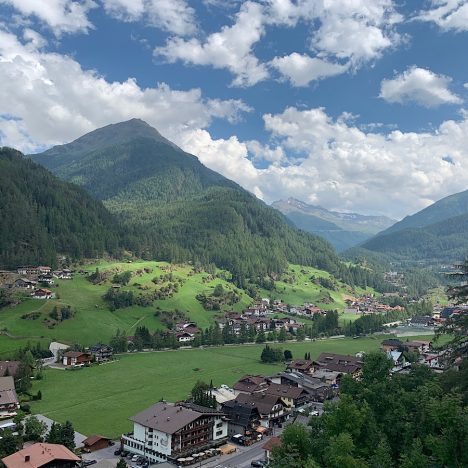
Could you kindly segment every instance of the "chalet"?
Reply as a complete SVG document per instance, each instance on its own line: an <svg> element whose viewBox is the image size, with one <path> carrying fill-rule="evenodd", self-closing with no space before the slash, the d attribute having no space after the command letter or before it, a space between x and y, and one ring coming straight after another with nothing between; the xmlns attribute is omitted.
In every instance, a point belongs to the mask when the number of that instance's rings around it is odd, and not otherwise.
<svg viewBox="0 0 468 468"><path fill-rule="evenodd" d="M440 321L444 321L453 317L451 316L458 315L468 313L468 307L466 306L458 306L454 307L446 307L440 311Z"/></svg>
<svg viewBox="0 0 468 468"><path fill-rule="evenodd" d="M256 393L250 394L240 393L234 401L256 407L258 411L260 419L259 420L260 426L267 428L271 428L276 424L282 423L289 415L290 411L287 406L279 396L264 392L260 393Z"/></svg>
<svg viewBox="0 0 468 468"><path fill-rule="evenodd" d="M111 439L107 437L100 435L93 435L83 440L84 449L91 452L105 448L109 446L111 442Z"/></svg>
<svg viewBox="0 0 468 468"><path fill-rule="evenodd" d="M343 355L332 353L322 353L314 362L318 368L350 375L354 378L359 378L362 373L362 358L348 355Z"/></svg>
<svg viewBox="0 0 468 468"><path fill-rule="evenodd" d="M392 372L395 372L401 369L407 365L406 360L403 354L403 352L395 350L389 350L391 351L387 351L387 357L392 360L393 364Z"/></svg>
<svg viewBox="0 0 468 468"><path fill-rule="evenodd" d="M22 278L18 278L13 284L13 287L17 288L34 290L37 284L37 282L32 280Z"/></svg>
<svg viewBox="0 0 468 468"><path fill-rule="evenodd" d="M248 394L260 392L264 390L268 387L268 382L266 377L259 375L255 376L249 375L245 375L240 379L233 385L233 389L238 393L243 393Z"/></svg>
<svg viewBox="0 0 468 468"><path fill-rule="evenodd" d="M337 386L343 374L341 372L333 371L325 369L319 369L314 371L313 376L316 379L325 383L333 386Z"/></svg>
<svg viewBox="0 0 468 468"><path fill-rule="evenodd" d="M2 461L7 468L73 468L79 466L80 458L63 445L44 443L36 443L2 459Z"/></svg>
<svg viewBox="0 0 468 468"><path fill-rule="evenodd" d="M328 383L317 378L298 372L281 372L270 378L272 383L279 383L285 385L292 386L304 389L308 393L307 401L315 401L322 402L333 397L336 392L332 385L336 383L336 376L332 381ZM322 372L328 372L327 370Z"/></svg>
<svg viewBox="0 0 468 468"><path fill-rule="evenodd" d="M403 343L404 347L411 351L416 352L419 354L430 351L432 343L431 341L425 340L415 340L413 341L408 341Z"/></svg>
<svg viewBox="0 0 468 468"><path fill-rule="evenodd" d="M47 266L38 266L36 269L36 274L39 275L50 275L51 271L51 268Z"/></svg>
<svg viewBox="0 0 468 468"><path fill-rule="evenodd" d="M174 404L163 401L155 404L129 419L133 422L133 432L121 436L123 449L131 453L144 456L152 463L156 463L189 456L195 452L199 452L220 445L227 440L227 422L224 414L214 409L193 405L189 407Z"/></svg>
<svg viewBox="0 0 468 468"><path fill-rule="evenodd" d="M257 407L247 403L240 402L235 399L230 399L221 404L223 413L226 415L228 422L228 435L231 437L236 434L246 435L246 434L254 432L256 428L260 426L260 415Z"/></svg>
<svg viewBox="0 0 468 468"><path fill-rule="evenodd" d="M401 340L397 339L388 339L383 341L382 340L382 344L381 349L385 352L394 351L399 349L403 347L403 343Z"/></svg>
<svg viewBox="0 0 468 468"><path fill-rule="evenodd" d="M5 377L0 377L0 418L14 417L16 413L20 406L16 392L14 380L12 376L7 376Z"/></svg>
<svg viewBox="0 0 468 468"><path fill-rule="evenodd" d="M20 364L20 361L0 361L0 377L11 376L15 378L18 372Z"/></svg>
<svg viewBox="0 0 468 468"><path fill-rule="evenodd" d="M112 360L113 356L113 348L110 346L101 343L97 343L89 348L89 352L92 356L95 362L103 362L107 361Z"/></svg>
<svg viewBox="0 0 468 468"><path fill-rule="evenodd" d="M72 367L83 366L91 363L93 358L91 354L86 352L74 351L69 351L63 354L63 365Z"/></svg>
<svg viewBox="0 0 468 468"><path fill-rule="evenodd" d="M65 280L72 279L72 275L71 271L67 269L62 269L64 270L57 270L52 273L53 277L58 278L56 279L61 279Z"/></svg>
<svg viewBox="0 0 468 468"><path fill-rule="evenodd" d="M302 359L299 359L291 361L288 365L287 368L288 370L300 372L306 374L312 374L314 370L314 366L312 361L310 360Z"/></svg>
<svg viewBox="0 0 468 468"><path fill-rule="evenodd" d="M34 291L31 295L32 298L37 299L50 299L54 297L55 295L53 292L47 289L43 288L39 288Z"/></svg>
<svg viewBox="0 0 468 468"><path fill-rule="evenodd" d="M193 341L195 337L195 335L190 333L186 331L182 331L184 332L177 332L175 335L177 339L177 341L181 343L185 343Z"/></svg>
<svg viewBox="0 0 468 468"><path fill-rule="evenodd" d="M38 277L38 281L43 284L49 285L49 286L54 284L53 276L49 275L42 275Z"/></svg>
<svg viewBox="0 0 468 468"><path fill-rule="evenodd" d="M265 390L265 394L272 395L280 397L282 401L287 408L297 408L304 405L308 400L310 400L308 392L302 388L295 386L288 385L282 384L271 383L267 389Z"/></svg>
<svg viewBox="0 0 468 468"><path fill-rule="evenodd" d="M430 327L434 326L434 321L432 317L433 316L416 316L412 317L409 323L410 326L417 327Z"/></svg>
<svg viewBox="0 0 468 468"><path fill-rule="evenodd" d="M214 396L219 407L221 407L221 405L227 401L234 400L238 394L235 390L231 388L226 385L222 384L220 387L216 388L211 391L212 396Z"/></svg>
<svg viewBox="0 0 468 468"><path fill-rule="evenodd" d="M273 449L276 447L281 447L282 443L281 437L273 436L266 443L262 445L262 447L265 452L265 460L269 461L271 457Z"/></svg>

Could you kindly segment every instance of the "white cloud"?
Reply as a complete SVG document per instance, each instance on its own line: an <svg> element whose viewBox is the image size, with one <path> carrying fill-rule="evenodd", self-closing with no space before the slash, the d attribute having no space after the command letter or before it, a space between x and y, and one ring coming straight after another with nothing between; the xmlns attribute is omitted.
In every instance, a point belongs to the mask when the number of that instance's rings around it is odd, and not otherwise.
<svg viewBox="0 0 468 468"><path fill-rule="evenodd" d="M458 32L468 31L468 1L464 0L432 0L432 8L420 12L415 18L417 20L434 23L443 30L454 30Z"/></svg>
<svg viewBox="0 0 468 468"><path fill-rule="evenodd" d="M234 75L233 86L251 86L267 78L268 74L267 68L255 55L254 46L262 39L267 29L282 26L294 28L300 20L307 24L311 29L310 46L316 55L315 59L293 52L285 57L276 57L272 63L284 75L288 65L292 66L291 73L285 75L296 85L304 86L311 81L344 72L350 66L354 69L363 63L380 57L385 50L395 46L402 40L394 26L403 19L396 13L392 0L335 0L331 2L319 2L311 0L270 0L262 2L248 1L242 4L233 26L224 26L217 32L210 34L204 41L196 38L184 40L178 37L170 38L165 46L155 48L155 54L166 58L171 63L179 60L187 64L210 66L219 69L227 69ZM311 72L313 78L309 82L303 74Z"/></svg>
<svg viewBox="0 0 468 468"><path fill-rule="evenodd" d="M443 75L438 75L429 70L414 66L392 79L386 79L382 81L381 88L380 97L389 102L394 103L406 103L411 101L426 107L435 107L444 104L459 104L463 101L449 90L449 85L452 79Z"/></svg>
<svg viewBox="0 0 468 468"><path fill-rule="evenodd" d="M257 168L250 162L255 153L254 142L240 142L235 136L225 140L213 140L207 131L193 132L182 143L184 149L198 155L202 162L242 185L268 202L291 196L332 209L342 209L367 213L382 213L396 218L414 212L451 193L464 190L468 187L468 168L465 162L468 155L468 113L459 121L446 121L434 132L424 133L392 131L385 134L362 131L346 118L333 119L322 109L300 110L291 106L278 115L264 115L265 126L277 143L276 151L283 152L285 158L280 165L273 162L265 168ZM285 160L291 151L295 154L301 153L303 158Z"/></svg>
<svg viewBox="0 0 468 468"><path fill-rule="evenodd" d="M229 27L225 26L219 31L208 36L204 42L194 38L186 41L178 37L168 39L166 46L155 48L155 54L164 57L171 63L180 60L186 64L199 65L209 65L219 69L228 69L234 76L233 85L240 86L254 85L268 76L267 68L252 54L252 46L259 41L264 31L262 15L262 8L259 4L252 2L245 2L236 17L235 24Z"/></svg>
<svg viewBox="0 0 468 468"><path fill-rule="evenodd" d="M93 27L87 16L89 11L98 5L92 0L84 0L80 1L70 0L0 0L0 4L2 3L12 7L25 17L34 17L47 24L52 30L57 37L64 33L85 33Z"/></svg>
<svg viewBox="0 0 468 468"><path fill-rule="evenodd" d="M348 69L347 65L343 65L329 62L325 60L316 57L312 58L307 55L302 55L295 52L291 54L283 57L275 57L269 64L275 68L295 86L306 86L312 81L318 80L343 73Z"/></svg>
<svg viewBox="0 0 468 468"><path fill-rule="evenodd" d="M102 0L107 13L116 18L125 21L132 21L143 20L147 23L172 33L183 36L195 33L197 28L195 18L195 10L187 4L186 0Z"/></svg>
<svg viewBox="0 0 468 468"><path fill-rule="evenodd" d="M30 152L33 146L58 144L69 141L89 131L101 126L135 117L142 118L177 143L184 132L207 127L215 117L235 121L241 113L250 110L241 100L204 99L199 88L186 91L173 90L163 82L148 88L140 88L135 79L130 78L123 82L108 82L96 72L82 69L79 63L70 57L39 51L36 46L37 40L33 38L27 43L20 42L14 35L0 30L0 127L0 144L14 146Z"/></svg>

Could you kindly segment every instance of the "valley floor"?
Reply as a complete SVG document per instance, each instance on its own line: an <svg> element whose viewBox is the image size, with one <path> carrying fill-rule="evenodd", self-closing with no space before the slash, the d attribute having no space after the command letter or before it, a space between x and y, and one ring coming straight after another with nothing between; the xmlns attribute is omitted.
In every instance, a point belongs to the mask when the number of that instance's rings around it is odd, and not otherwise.
<svg viewBox="0 0 468 468"><path fill-rule="evenodd" d="M176 401L187 397L197 380L212 381L215 386L222 384L231 385L246 373L269 375L284 369L284 364L264 364L260 362L260 356L263 345L243 345L198 349L182 349L175 351L147 352L115 356L117 361L74 371L47 369L43 372L44 378L33 385L33 393L41 390L43 400L31 403L32 411L61 422L71 420L76 430L87 435L96 434L114 437L132 429L128 417L163 398L169 401ZM302 358L306 352L310 352L313 360L322 352L334 352L344 354L354 354L361 351L368 352L379 348L386 335L379 335L357 339L345 338L277 344L284 349L290 349L295 358Z"/></svg>

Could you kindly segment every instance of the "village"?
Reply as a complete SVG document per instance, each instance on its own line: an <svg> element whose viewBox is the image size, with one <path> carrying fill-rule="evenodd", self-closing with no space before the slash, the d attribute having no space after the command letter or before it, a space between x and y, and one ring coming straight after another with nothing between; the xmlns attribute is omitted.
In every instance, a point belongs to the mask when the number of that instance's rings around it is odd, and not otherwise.
<svg viewBox="0 0 468 468"><path fill-rule="evenodd" d="M292 359L291 353L275 347L275 343L315 339L304 335L307 323L332 313L310 303L299 306L291 306L281 301L262 298L240 312L227 312L216 320L215 328L223 339L219 342L202 342L203 330L195 321L182 320L160 334L171 337L183 348L229 344L226 337L234 337L233 343L265 343L264 351L277 355L275 359L284 363L284 369L271 375L246 374L230 386L224 384L214 387L212 383L198 382L188 399L181 401L158 401L129 418L134 428L116 440L101 434L85 436L76 433L73 447L46 442L53 439L43 431L37 439L25 443L23 449L1 460L7 468L54 466L66 468L95 464L98 468L149 466L155 464L159 467L190 466L222 467L227 466L267 466L273 448L280 446L282 428L294 422L307 424L309 419L321 415L326 402L339 400L342 377L348 376L357 381L361 380L365 351L351 355L323 351L315 360L306 352L303 359ZM47 357L37 360L30 374L45 366L57 372L83 369L87 367L106 365L119 359L123 349L114 349L112 344L97 343L88 347L67 344L54 341L50 344ZM415 362L438 374L444 370L444 352L434 347L431 340L403 340L396 336L382 340L380 349L392 362L391 374L408 373ZM21 361L0 361L0 431L12 430L14 435L23 430L23 422L37 416L26 416L22 423L15 422L23 407L17 393L25 363ZM50 267L21 267L16 272L19 277L6 287L19 289L34 299L46 300L54 298L53 288L56 280L73 280L73 271L66 269L52 271ZM346 300L345 312L363 316L402 312L405 308L382 303L372 295ZM467 313L464 305L434 308L433 315L413 316L405 320L407 326L433 329L454 315ZM125 352L137 351L148 352L152 349L137 344L141 336L124 336ZM47 420L49 432L55 421Z"/></svg>

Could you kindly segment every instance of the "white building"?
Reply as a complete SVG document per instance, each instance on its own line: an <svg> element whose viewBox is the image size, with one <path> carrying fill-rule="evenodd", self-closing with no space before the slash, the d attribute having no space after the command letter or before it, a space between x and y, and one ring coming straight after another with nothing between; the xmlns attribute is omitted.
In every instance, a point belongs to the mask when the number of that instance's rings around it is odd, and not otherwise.
<svg viewBox="0 0 468 468"><path fill-rule="evenodd" d="M182 457L187 457L193 454L223 444L227 437L227 422L224 414L214 409L188 403L181 405L165 402L159 402L134 416L130 418L134 425L133 432L122 436L123 448L132 453L144 456L152 463L176 459Z"/></svg>

